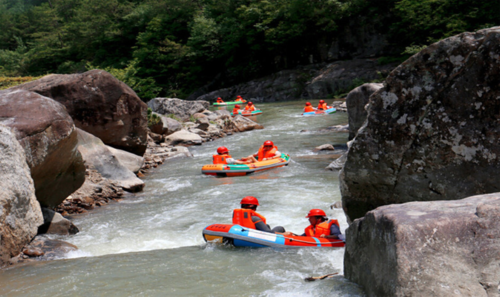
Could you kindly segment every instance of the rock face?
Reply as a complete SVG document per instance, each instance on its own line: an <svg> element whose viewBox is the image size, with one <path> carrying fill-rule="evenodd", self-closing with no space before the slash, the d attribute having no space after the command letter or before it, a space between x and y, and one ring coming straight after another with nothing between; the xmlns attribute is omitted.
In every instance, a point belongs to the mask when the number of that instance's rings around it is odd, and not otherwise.
<svg viewBox="0 0 500 297"><path fill-rule="evenodd" d="M202 112L210 107L209 102L205 101L191 101L183 100L175 98L154 98L148 102L148 107L152 109L155 112L164 115L169 114L173 114L182 120L185 121L189 119L191 115Z"/></svg>
<svg viewBox="0 0 500 297"><path fill-rule="evenodd" d="M63 105L51 99L32 92L8 89L0 92L0 118L2 123L14 129L16 137L24 149L35 187L37 200L44 206L56 206L83 184L85 176L85 169L81 155L76 148L77 144L77 137L74 124Z"/></svg>
<svg viewBox="0 0 500 297"><path fill-rule="evenodd" d="M365 217L354 221L347 230L346 251L344 261L345 277L363 286L368 296L498 296L500 280L500 193L476 196L454 201L414 202L380 207L367 213Z"/></svg>
<svg viewBox="0 0 500 297"><path fill-rule="evenodd" d="M0 185L1 189L0 194L0 266L3 266L12 257L20 253L23 246L30 242L37 233L38 226L43 223L43 218L40 206L35 196L35 191L29 168L26 162L26 157L23 149L16 139L14 135L8 127L0 125Z"/></svg>
<svg viewBox="0 0 500 297"><path fill-rule="evenodd" d="M383 87L383 84L379 83L368 83L360 86L354 89L347 95L346 102L347 110L348 114L349 128L349 140L352 140L356 135L359 129L363 124L366 120L367 114L365 107L368 102L369 97L376 91Z"/></svg>
<svg viewBox="0 0 500 297"><path fill-rule="evenodd" d="M100 139L82 130L78 129L78 149L82 155L86 164L94 168L104 177L112 181L127 191L134 192L142 190L144 186L144 182L136 177L137 176L119 161L119 160Z"/></svg>
<svg viewBox="0 0 500 297"><path fill-rule="evenodd" d="M412 57L393 71L385 81L385 86L370 97L367 122L359 131L348 154L346 163L340 175L343 207L349 220L353 220L362 216L368 211L382 205L412 201L453 200L483 193L499 192L498 174L500 166L500 61L500 26L471 33L464 33L433 44Z"/></svg>
<svg viewBox="0 0 500 297"><path fill-rule="evenodd" d="M63 75L50 75L34 81L12 88L32 91L53 99L63 104L72 118L77 127L101 139L105 144L143 156L146 149L147 139L147 106L135 93L132 89L105 71L99 70L92 70L81 74Z"/></svg>

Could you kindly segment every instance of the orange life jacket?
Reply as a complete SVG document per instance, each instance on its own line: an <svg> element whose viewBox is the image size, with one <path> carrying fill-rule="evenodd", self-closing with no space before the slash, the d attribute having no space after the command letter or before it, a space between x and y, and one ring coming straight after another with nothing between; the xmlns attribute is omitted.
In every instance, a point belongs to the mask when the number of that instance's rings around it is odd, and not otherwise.
<svg viewBox="0 0 500 297"><path fill-rule="evenodd" d="M252 216L256 216L259 217L266 225L266 219L261 215L254 211L250 209L235 209L233 212L233 216L232 220L233 224L237 224L243 227L252 228L252 229L256 229L255 223L257 223L260 221L254 222L252 220Z"/></svg>
<svg viewBox="0 0 500 297"><path fill-rule="evenodd" d="M265 151L264 148L263 144L259 149L258 154L258 160L261 161L265 158L267 158L274 157L276 153L278 150L277 146L272 146L274 147L270 150Z"/></svg>
<svg viewBox="0 0 500 297"><path fill-rule="evenodd" d="M248 104L245 108L246 111L255 111L256 109L254 105L249 106Z"/></svg>
<svg viewBox="0 0 500 297"><path fill-rule="evenodd" d="M225 102L221 99L217 99L217 103L223 103Z"/></svg>
<svg viewBox="0 0 500 297"><path fill-rule="evenodd" d="M304 112L313 112L314 110L315 109L311 106L307 106L304 108Z"/></svg>
<svg viewBox="0 0 500 297"><path fill-rule="evenodd" d="M229 155L213 155L213 164L228 164L226 160L227 158L231 158L231 156Z"/></svg>
<svg viewBox="0 0 500 297"><path fill-rule="evenodd" d="M325 103L321 104L321 102L318 106L318 109L325 110L329 109L328 108L326 101Z"/></svg>
<svg viewBox="0 0 500 297"><path fill-rule="evenodd" d="M233 114L238 114L238 111L241 109L239 108L234 108L233 110Z"/></svg>
<svg viewBox="0 0 500 297"><path fill-rule="evenodd" d="M239 102L244 102L243 99L238 98L234 101Z"/></svg>
<svg viewBox="0 0 500 297"><path fill-rule="evenodd" d="M338 221L334 219L327 221L321 223L317 225L314 229L312 225L311 225L306 228L305 227L305 232L306 236L313 237L319 237L323 234L327 236L327 235L331 235L330 232L330 228L332 224L336 225L340 228Z"/></svg>

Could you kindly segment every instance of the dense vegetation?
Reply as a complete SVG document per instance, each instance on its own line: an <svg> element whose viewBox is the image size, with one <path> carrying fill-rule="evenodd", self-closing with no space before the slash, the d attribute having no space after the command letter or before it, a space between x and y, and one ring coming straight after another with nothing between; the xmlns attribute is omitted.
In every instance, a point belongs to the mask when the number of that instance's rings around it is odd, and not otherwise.
<svg viewBox="0 0 500 297"><path fill-rule="evenodd" d="M464 31L471 31L500 24L500 0L473 1L463 0L104 0L0 0L0 76L35 76L50 73L72 73L94 68L105 69L129 85L145 100L156 95L183 97L217 77L227 84L240 82L287 68L309 63L312 54L314 61L324 61L319 48L338 36L341 28L354 18L361 20L380 20L380 31L390 37L395 48L418 47Z"/></svg>

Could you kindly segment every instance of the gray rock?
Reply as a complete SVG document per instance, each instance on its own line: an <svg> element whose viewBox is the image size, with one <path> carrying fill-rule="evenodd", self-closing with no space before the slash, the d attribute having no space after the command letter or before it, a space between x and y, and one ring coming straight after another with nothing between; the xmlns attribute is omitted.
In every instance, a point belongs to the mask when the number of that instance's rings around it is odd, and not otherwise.
<svg viewBox="0 0 500 297"><path fill-rule="evenodd" d="M256 129L261 129L265 128L261 125L247 118L240 115L236 115L232 120L236 129L236 131L241 132L248 131Z"/></svg>
<svg viewBox="0 0 500 297"><path fill-rule="evenodd" d="M376 91L382 88L384 84L378 83L366 83L354 89L347 95L346 99L346 103L348 115L349 125L349 140L353 139L357 133L357 132L366 120L367 114L365 107L369 100L369 97Z"/></svg>
<svg viewBox="0 0 500 297"><path fill-rule="evenodd" d="M216 114L220 117L221 116L231 116L231 112L225 109L221 109L223 110L216 110L215 113Z"/></svg>
<svg viewBox="0 0 500 297"><path fill-rule="evenodd" d="M315 152L323 150L335 150L334 146L331 144L324 144L319 146L314 149Z"/></svg>
<svg viewBox="0 0 500 297"><path fill-rule="evenodd" d="M345 163L347 159L347 152L346 152L341 155L341 156L330 163L330 164L324 169L333 171L337 170L341 170L345 164Z"/></svg>
<svg viewBox="0 0 500 297"><path fill-rule="evenodd" d="M413 201L454 200L482 193L500 192L500 185L497 178L500 166L500 134L498 118L500 107L500 85L497 80L500 67L498 52L500 45L500 26L471 33L465 33L442 40L426 48L396 68L386 79L385 86L370 97L366 124L359 131L349 152L344 168L340 174L340 184L344 209L349 220L361 217L368 211L382 205Z"/></svg>
<svg viewBox="0 0 500 297"><path fill-rule="evenodd" d="M500 280L500 193L481 195L455 201L412 202L403 204L383 206L367 213L363 218L355 220L346 231L346 242L344 264L344 273L346 278L363 286L368 296L498 296L498 287Z"/></svg>
<svg viewBox="0 0 500 297"><path fill-rule="evenodd" d="M0 266L5 265L10 258L20 253L23 246L30 242L37 233L38 226L44 222L39 203L35 196L35 191L29 168L26 162L26 157L23 149L10 129L4 125L0 125L0 189L0 235Z"/></svg>
<svg viewBox="0 0 500 297"><path fill-rule="evenodd" d="M78 142L79 144L78 149L82 155L86 163L94 168L105 178L110 180L127 191L134 192L141 191L144 186L144 182L135 176L136 175L125 166L121 164L119 160L100 139L82 130L78 129Z"/></svg>
<svg viewBox="0 0 500 297"><path fill-rule="evenodd" d="M164 135L169 135L182 129L182 124L174 119L164 115L156 113L153 113L159 116L161 120L161 122L157 124L150 127L150 130L154 133Z"/></svg>
<svg viewBox="0 0 500 297"><path fill-rule="evenodd" d="M196 122L196 124L199 124L195 127L203 131L207 131L209 127L210 123L208 119L208 118L204 117L206 118L198 118Z"/></svg>
<svg viewBox="0 0 500 297"><path fill-rule="evenodd" d="M82 185L85 179L85 169L81 154L76 150L77 142L77 136L74 123L63 105L47 97L29 91L8 89L0 92L0 122L12 128L19 142L24 149L27 162L34 182L37 200L44 206L56 206Z"/></svg>
<svg viewBox="0 0 500 297"><path fill-rule="evenodd" d="M206 101L191 101L183 100L175 98L154 98L148 102L148 107L150 107L154 112L165 115L168 114L173 114L184 121L189 120L190 116L203 111L209 108L210 104Z"/></svg>
<svg viewBox="0 0 500 297"><path fill-rule="evenodd" d="M113 148L107 145L107 149L110 150L113 155L117 158L119 162L123 165L129 170L135 173L139 171L142 166L144 162L144 158L140 156L121 150Z"/></svg>
<svg viewBox="0 0 500 297"><path fill-rule="evenodd" d="M177 145L181 144L188 145L201 145L202 143L202 139L198 134L192 133L183 129L181 130L176 132L166 137L165 142L167 142L171 145Z"/></svg>
<svg viewBox="0 0 500 297"><path fill-rule="evenodd" d="M44 223L38 229L38 234L55 234L64 235L75 234L79 232L78 228L69 220L65 218L60 214L50 209L42 208L42 211Z"/></svg>

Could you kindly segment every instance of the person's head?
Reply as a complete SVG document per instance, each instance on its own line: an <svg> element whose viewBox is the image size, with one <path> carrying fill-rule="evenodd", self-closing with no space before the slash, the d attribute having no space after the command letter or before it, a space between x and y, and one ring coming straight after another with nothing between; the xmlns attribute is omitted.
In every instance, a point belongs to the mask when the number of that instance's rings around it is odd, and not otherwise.
<svg viewBox="0 0 500 297"><path fill-rule="evenodd" d="M253 102L248 102L247 105L252 106L253 104Z"/></svg>
<svg viewBox="0 0 500 297"><path fill-rule="evenodd" d="M307 106L311 106L311 103L310 102L306 102L305 105Z"/></svg>
<svg viewBox="0 0 500 297"><path fill-rule="evenodd" d="M217 100L222 100L221 97L218 97Z"/></svg>
<svg viewBox="0 0 500 297"><path fill-rule="evenodd" d="M264 149L267 150L272 149L274 147L274 143L272 141L268 140L264 142L263 145Z"/></svg>
<svg viewBox="0 0 500 297"><path fill-rule="evenodd" d="M238 98L242 98L239 94L237 97Z"/></svg>
<svg viewBox="0 0 500 297"><path fill-rule="evenodd" d="M237 109L241 108L240 105L237 104L236 103L235 108L239 108Z"/></svg>
<svg viewBox="0 0 500 297"><path fill-rule="evenodd" d="M310 223L314 226L323 222L327 220L326 214L323 210L319 209L311 209L306 217L307 218L308 218Z"/></svg>
<svg viewBox="0 0 500 297"><path fill-rule="evenodd" d="M243 198L240 203L242 209L249 209L256 210L259 204L258 199L252 196L247 196Z"/></svg>
<svg viewBox="0 0 500 297"><path fill-rule="evenodd" d="M223 147L219 147L217 150L217 152L219 155L228 154L229 152L229 151L226 147L222 146Z"/></svg>
<svg viewBox="0 0 500 297"><path fill-rule="evenodd" d="M322 104L326 102L324 100L320 100L319 103Z"/></svg>

